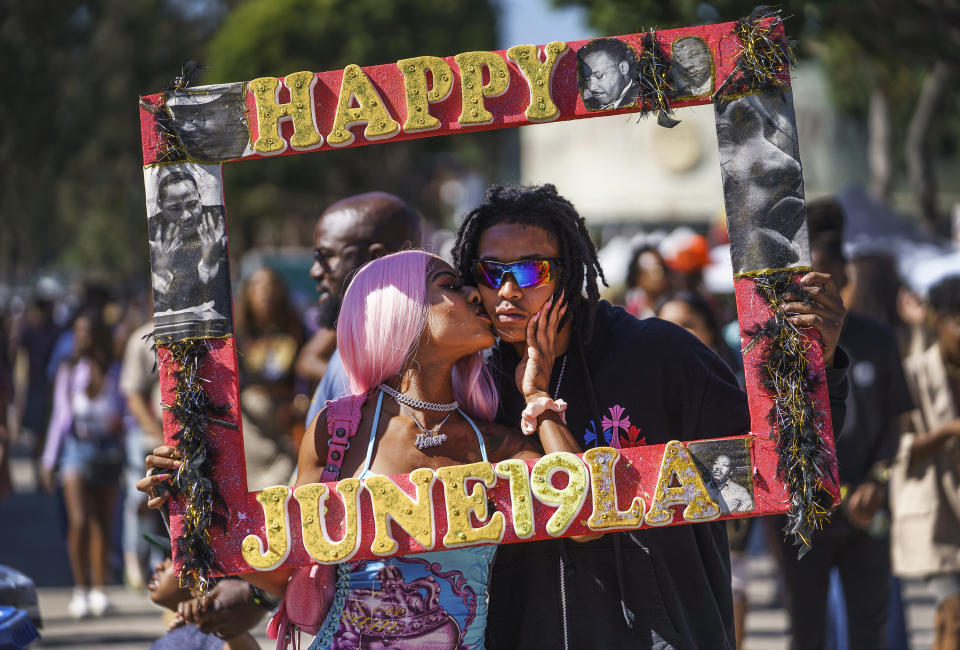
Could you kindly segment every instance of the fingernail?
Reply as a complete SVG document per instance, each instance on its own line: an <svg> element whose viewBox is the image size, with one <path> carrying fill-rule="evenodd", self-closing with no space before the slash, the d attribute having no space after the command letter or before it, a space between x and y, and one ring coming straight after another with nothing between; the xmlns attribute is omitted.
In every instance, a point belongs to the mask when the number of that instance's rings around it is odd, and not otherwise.
<svg viewBox="0 0 960 650"><path fill-rule="evenodd" d="M164 481L169 479L170 475L169 473L165 473L163 474L158 474L154 475L156 479L160 481Z"/></svg>

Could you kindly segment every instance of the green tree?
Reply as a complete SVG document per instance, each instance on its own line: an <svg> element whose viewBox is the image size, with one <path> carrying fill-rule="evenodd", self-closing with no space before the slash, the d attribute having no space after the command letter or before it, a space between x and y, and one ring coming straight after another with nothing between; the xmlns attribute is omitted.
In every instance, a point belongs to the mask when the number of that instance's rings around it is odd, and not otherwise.
<svg viewBox="0 0 960 650"><path fill-rule="evenodd" d="M0 216L0 274L23 276L39 266L56 265L72 269L96 269L122 272L116 276L141 285L147 281L146 225L137 103L137 96L167 86L185 59L197 56L220 16L217 5L210 3L180 3L169 0L72 0L19 2L15 0L0 0L0 52L7 91L0 105L0 190L4 198Z"/></svg>
<svg viewBox="0 0 960 650"><path fill-rule="evenodd" d="M956 0L870 0L862 2L838 2L834 0L814 0L782 7L792 36L801 38L801 53L818 57L826 63L837 107L867 118L872 189L880 198L888 199L899 164L906 166L909 183L915 197L917 218L930 229L943 231L947 223L937 209L937 191L932 162L937 153L954 153L960 136L960 121L956 118L960 97L955 84L960 76L960 3ZM714 0L708 3L694 0L552 0L555 6L585 6L592 27L609 34L628 33L651 27L666 28L730 20L749 14L756 3L742 0Z"/></svg>
<svg viewBox="0 0 960 650"><path fill-rule="evenodd" d="M440 0L247 0L230 12L206 50L204 83L216 83L247 80L262 76L280 76L303 69L317 72L340 69L351 63L363 66L392 63L399 59L419 55L447 56L466 51L491 49L496 42L496 20L492 4L485 0L463 3ZM290 224L286 231L298 231L306 244L315 218L331 201L353 193L378 189L396 193L421 210L428 219L441 222L443 216L437 201L427 194L438 171L452 164L493 174L510 140L502 135L489 133L381 144L342 150L330 150L226 167L225 183L232 240L244 247L266 239L279 222Z"/></svg>

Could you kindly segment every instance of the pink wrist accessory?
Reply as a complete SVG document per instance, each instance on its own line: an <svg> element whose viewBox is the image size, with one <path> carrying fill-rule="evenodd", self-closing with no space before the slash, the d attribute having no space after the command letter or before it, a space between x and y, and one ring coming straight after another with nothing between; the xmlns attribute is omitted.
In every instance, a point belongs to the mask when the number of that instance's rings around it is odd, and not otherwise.
<svg viewBox="0 0 960 650"><path fill-rule="evenodd" d="M531 435L536 432L538 424L538 419L546 410L550 410L559 413L563 423L566 424L564 412L567 408L567 404L564 400L560 399L555 400L548 397L540 397L532 402L528 403L521 415L521 431L526 435Z"/></svg>

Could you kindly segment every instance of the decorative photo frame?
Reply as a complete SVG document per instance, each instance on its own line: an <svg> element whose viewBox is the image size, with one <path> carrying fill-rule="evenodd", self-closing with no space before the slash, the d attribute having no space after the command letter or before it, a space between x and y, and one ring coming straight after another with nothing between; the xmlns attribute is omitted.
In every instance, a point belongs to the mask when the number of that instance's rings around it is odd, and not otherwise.
<svg viewBox="0 0 960 650"><path fill-rule="evenodd" d="M792 55L778 15L763 15L728 23L610 37L638 58L629 83L637 85L631 102L585 105L580 53L593 41L514 46L507 50L409 58L392 64L315 73L307 71L218 86L174 89L140 98L140 111L153 283L158 296L155 339L160 369L165 440L178 447L184 462L173 481L179 496L169 506L177 569L203 586L207 576L413 553L476 544L505 543L786 512L801 544L840 498L822 354L816 335L789 325L779 308L784 295L810 266L803 189L789 72ZM629 418L612 411L596 435L599 446L580 454L554 453L535 461L509 461L417 470L407 475L247 491L235 348L232 332L222 175L222 163L310 152L334 155L333 149L622 113L655 112L661 125L671 127L675 108L714 104L752 431L734 438L650 446L622 444L621 433L629 438ZM670 55L677 44L702 43L710 57L710 86L675 88Z"/></svg>

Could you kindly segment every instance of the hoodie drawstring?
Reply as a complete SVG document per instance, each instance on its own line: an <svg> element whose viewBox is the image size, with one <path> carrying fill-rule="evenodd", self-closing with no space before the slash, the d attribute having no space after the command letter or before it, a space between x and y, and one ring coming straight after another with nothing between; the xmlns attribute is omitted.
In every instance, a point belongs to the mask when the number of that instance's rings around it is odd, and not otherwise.
<svg viewBox="0 0 960 650"><path fill-rule="evenodd" d="M624 582L624 566L623 562L621 538L618 533L612 533L619 599L625 623L628 629L633 629L636 618L636 614L627 606L624 596L625 591ZM575 336L580 359L583 366L583 376L585 377L595 422L600 423L602 419L591 376L590 369L587 362L582 342Z"/></svg>

